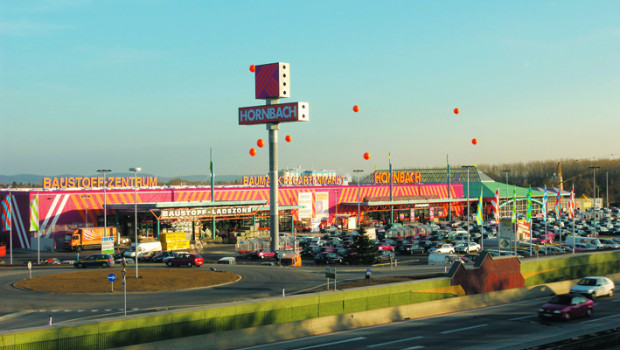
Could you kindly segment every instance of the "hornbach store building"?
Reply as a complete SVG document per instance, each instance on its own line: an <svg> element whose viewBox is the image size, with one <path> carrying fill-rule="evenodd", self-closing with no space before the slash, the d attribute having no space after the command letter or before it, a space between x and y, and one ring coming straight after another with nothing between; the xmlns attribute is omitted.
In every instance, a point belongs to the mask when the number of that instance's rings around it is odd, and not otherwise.
<svg viewBox="0 0 620 350"><path fill-rule="evenodd" d="M11 229L0 231L0 240L8 243L10 234L15 248L31 249L33 239L40 233L40 237L53 238L79 227L103 226L104 215L109 226L116 226L121 235L133 237L136 211L138 218L138 234L146 236L158 236L161 231L184 231L203 236L215 220L216 231L223 235L249 225L265 231L269 229L269 179L265 177L244 177L240 186L215 186L212 199L210 187L181 187L157 186L157 178L113 178L92 177L88 178L45 178L41 189L3 189L0 193L0 201L8 197L11 204ZM360 178L359 184L349 183L347 178L339 176L315 178L311 177L279 178L280 231L289 232L294 229L294 221L303 221L315 228L321 225L339 225L346 229L357 224L358 209L361 223L389 222L392 216L395 222L405 223L444 220L451 214L452 218L462 217L467 211L467 202L471 213L475 213L482 189L484 212L488 215L491 211L490 202L499 188L501 208L513 202L513 186L497 183L474 168L469 170L460 168L450 171L443 169L410 169L392 171L392 182L388 171L376 171ZM524 201L527 189L516 187L517 202ZM542 193L535 191L533 197L542 197Z"/></svg>

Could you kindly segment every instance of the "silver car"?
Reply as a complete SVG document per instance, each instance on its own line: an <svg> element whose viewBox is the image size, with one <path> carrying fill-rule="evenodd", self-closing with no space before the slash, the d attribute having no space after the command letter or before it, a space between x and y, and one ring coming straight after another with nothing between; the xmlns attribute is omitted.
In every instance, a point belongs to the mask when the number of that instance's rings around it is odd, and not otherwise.
<svg viewBox="0 0 620 350"><path fill-rule="evenodd" d="M577 285L571 288L570 291L572 293L577 293L588 296L593 299L605 295L612 296L615 288L614 282L610 279L606 277L594 276L596 277L585 277L580 280Z"/></svg>

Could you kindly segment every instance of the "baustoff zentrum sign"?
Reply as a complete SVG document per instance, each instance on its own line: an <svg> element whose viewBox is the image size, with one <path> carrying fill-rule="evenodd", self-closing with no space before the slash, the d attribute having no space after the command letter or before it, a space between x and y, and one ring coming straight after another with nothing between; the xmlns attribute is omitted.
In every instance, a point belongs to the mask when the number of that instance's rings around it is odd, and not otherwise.
<svg viewBox="0 0 620 350"><path fill-rule="evenodd" d="M309 122L309 106L308 102L280 103L280 98L290 98L290 64L281 62L250 67L255 74L255 99L265 99L266 105L261 106L241 107L238 114L239 125L246 125L265 124L269 134L269 176L273 179L278 178L278 172L277 149L279 124L283 122ZM270 224L271 250L275 252L279 247L279 219L278 196L278 181L270 181Z"/></svg>

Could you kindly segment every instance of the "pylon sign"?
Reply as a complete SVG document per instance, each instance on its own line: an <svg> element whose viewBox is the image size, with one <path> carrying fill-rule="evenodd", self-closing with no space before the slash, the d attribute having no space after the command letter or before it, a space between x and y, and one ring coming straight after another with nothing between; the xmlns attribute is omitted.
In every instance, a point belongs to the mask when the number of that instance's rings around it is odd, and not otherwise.
<svg viewBox="0 0 620 350"><path fill-rule="evenodd" d="M239 125L246 125L265 124L287 122L305 122L309 121L309 102L293 102L291 103L273 103L265 105L239 108L239 112L238 119ZM276 100L290 97L290 64L282 62L260 65L255 67L255 99Z"/></svg>

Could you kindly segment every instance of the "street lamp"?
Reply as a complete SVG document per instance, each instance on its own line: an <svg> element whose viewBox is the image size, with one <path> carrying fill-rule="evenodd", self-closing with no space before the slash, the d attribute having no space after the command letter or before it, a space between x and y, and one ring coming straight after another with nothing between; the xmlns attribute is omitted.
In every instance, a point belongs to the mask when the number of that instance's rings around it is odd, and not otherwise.
<svg viewBox="0 0 620 350"><path fill-rule="evenodd" d="M357 208L358 206L357 221L358 227L361 227L360 218L360 200L359 196L360 192L360 189L359 174L364 171L362 170L356 169L352 171L357 174Z"/></svg>
<svg viewBox="0 0 620 350"><path fill-rule="evenodd" d="M470 205L469 201L470 195L470 168L475 168L475 166L471 166L469 165L467 166L462 166L462 168L466 168L467 170L467 225L468 245L467 249L469 253L470 239ZM483 238L483 236L481 236L481 241Z"/></svg>
<svg viewBox="0 0 620 350"><path fill-rule="evenodd" d="M595 176L596 170L601 168L598 166L591 166L588 168L593 170L593 206L594 226L594 231L595 237L598 237L598 233L596 227L597 222L596 221L596 180Z"/></svg>
<svg viewBox="0 0 620 350"><path fill-rule="evenodd" d="M96 171L99 173L103 173L104 185L104 230L106 237L108 232L107 229L107 204L106 187L107 189L106 174L112 171L109 169L100 169Z"/></svg>
<svg viewBox="0 0 620 350"><path fill-rule="evenodd" d="M88 227L88 210L89 208L88 203L90 196L91 195L83 195L85 194L79 196L84 200L85 203L84 212L85 219L84 220L84 227Z"/></svg>
<svg viewBox="0 0 620 350"><path fill-rule="evenodd" d="M605 207L609 208L609 199L608 182L608 171L606 171L606 192L607 206Z"/></svg>
<svg viewBox="0 0 620 350"><path fill-rule="evenodd" d="M135 268L136 278L138 278L138 239L137 216L137 172L138 172L142 171L141 170L141 167L131 168L128 170L134 172L134 215L135 221L134 225L135 235Z"/></svg>
<svg viewBox="0 0 620 350"><path fill-rule="evenodd" d="M508 174L512 171L509 169L504 169L503 172L505 173L506 179L506 203L507 203L509 199L508 190ZM506 210L508 211L508 207L506 204ZM507 213L506 215L508 215L508 212ZM515 203L512 204L515 205ZM499 225L498 226L499 228Z"/></svg>

